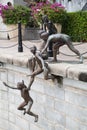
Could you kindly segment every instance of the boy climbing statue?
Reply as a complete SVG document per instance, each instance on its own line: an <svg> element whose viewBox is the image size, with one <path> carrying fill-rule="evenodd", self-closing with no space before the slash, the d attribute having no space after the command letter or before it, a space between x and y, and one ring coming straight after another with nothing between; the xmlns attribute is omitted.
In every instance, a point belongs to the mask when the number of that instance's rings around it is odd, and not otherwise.
<svg viewBox="0 0 87 130"><path fill-rule="evenodd" d="M31 86L34 81L36 75L41 74L43 71L44 73L44 79L46 80L55 78L50 74L50 69L47 63L45 63L42 57L41 52L37 50L36 46L33 46L33 48L32 46L30 50L33 55L32 59L32 63L30 64L33 64L29 66L31 67L32 65L32 70L33 70L32 74L26 76L30 76L30 81L27 89L30 90ZM38 68L37 69L34 67L38 66Z"/></svg>

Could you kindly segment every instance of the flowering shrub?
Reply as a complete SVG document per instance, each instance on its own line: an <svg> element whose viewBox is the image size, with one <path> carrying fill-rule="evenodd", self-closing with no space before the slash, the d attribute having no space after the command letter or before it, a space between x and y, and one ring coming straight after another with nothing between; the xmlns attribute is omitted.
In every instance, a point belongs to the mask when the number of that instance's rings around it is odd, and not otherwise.
<svg viewBox="0 0 87 130"><path fill-rule="evenodd" d="M39 15L40 12L42 12L43 7L47 5L51 5L50 4L47 0L46 3L42 2L36 3L35 5L31 6L32 11L32 15L37 16L35 15Z"/></svg>
<svg viewBox="0 0 87 130"><path fill-rule="evenodd" d="M6 4L5 6L1 5L0 6L0 15L2 16L3 20L4 23L7 24L17 24L20 19L21 21L21 23L25 25L27 25L29 22L31 18L31 9L30 9L27 7L19 5L14 7L13 9L9 9L9 8Z"/></svg>
<svg viewBox="0 0 87 130"><path fill-rule="evenodd" d="M47 1L45 2L40 2L36 4L37 5L30 7L32 8L32 12L35 18L36 17L37 18L39 22L41 22L42 14L43 16L43 11L45 11L48 16L49 19L55 23L60 23L61 25L64 21L65 23L66 17L66 11L64 7L65 6L60 5L62 4L56 3L51 4L51 3Z"/></svg>
<svg viewBox="0 0 87 130"><path fill-rule="evenodd" d="M66 17L66 13L65 9L61 4L57 3L53 3L53 4L48 1L43 1L45 2L37 2L36 4L32 4L31 8L23 6L19 6L21 5L16 6L12 9L9 9L7 5L4 6L0 4L0 15L2 16L3 20L4 23L9 24L17 24L20 19L23 25L24 24L29 26L36 27L38 26L38 22L41 22L42 17L43 13L43 11L46 11L47 14L49 19L53 22L55 23L59 23L63 24L61 23L65 22Z"/></svg>
<svg viewBox="0 0 87 130"><path fill-rule="evenodd" d="M4 23L9 24L17 24L20 19L22 23L23 24L27 24L27 23L29 20L30 16L30 12L29 8L28 8L21 6L15 6L14 9L6 9L2 10L2 17L4 21Z"/></svg>
<svg viewBox="0 0 87 130"><path fill-rule="evenodd" d="M7 10L9 8L7 7L9 6L0 4L0 16L2 16L2 14L3 10Z"/></svg>

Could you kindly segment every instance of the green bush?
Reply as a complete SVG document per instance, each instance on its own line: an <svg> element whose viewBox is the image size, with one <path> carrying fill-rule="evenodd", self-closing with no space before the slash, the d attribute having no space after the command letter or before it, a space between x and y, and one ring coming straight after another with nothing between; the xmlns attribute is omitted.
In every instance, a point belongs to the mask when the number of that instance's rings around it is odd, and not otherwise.
<svg viewBox="0 0 87 130"><path fill-rule="evenodd" d="M72 40L75 41L87 41L87 11L82 11L70 13L66 13L65 9L61 8L58 8L58 7L55 9L50 8L50 4L44 4L46 5L42 5L42 7L37 6L39 7L37 9L41 10L37 12L36 7L37 7L35 4L35 8L34 10L24 6L15 6L14 9L3 9L2 12L2 17L5 24L17 24L20 19L22 23L22 24L34 27L37 27L38 25L37 21L41 22L42 14L43 11L46 11L49 18L49 19L53 21L53 23L58 23L62 24L62 33L69 34L67 35L71 36ZM34 13L36 17L31 16L31 11L33 11L33 13Z"/></svg>
<svg viewBox="0 0 87 130"><path fill-rule="evenodd" d="M87 41L87 11L78 11L80 12L67 13L67 19L65 23L64 22L62 32L67 34L70 35L73 41Z"/></svg>
<svg viewBox="0 0 87 130"><path fill-rule="evenodd" d="M67 17L66 18L67 14L66 16L66 11L62 9L61 10L60 8L58 12L53 11L55 10L48 9L47 14L48 12L48 16L51 21L53 21L53 23L60 23L62 25L64 22L65 24L65 21Z"/></svg>

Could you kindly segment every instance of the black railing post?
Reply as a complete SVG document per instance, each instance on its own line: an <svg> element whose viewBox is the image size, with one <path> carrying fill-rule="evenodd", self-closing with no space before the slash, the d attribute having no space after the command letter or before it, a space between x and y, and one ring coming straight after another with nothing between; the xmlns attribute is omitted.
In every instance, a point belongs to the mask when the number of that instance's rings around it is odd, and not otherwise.
<svg viewBox="0 0 87 130"><path fill-rule="evenodd" d="M48 57L53 57L53 52L52 48L52 44L51 42L48 48L48 52L47 50L48 54Z"/></svg>
<svg viewBox="0 0 87 130"><path fill-rule="evenodd" d="M21 26L21 22L19 20L18 25L18 52L23 52L22 39L22 37Z"/></svg>

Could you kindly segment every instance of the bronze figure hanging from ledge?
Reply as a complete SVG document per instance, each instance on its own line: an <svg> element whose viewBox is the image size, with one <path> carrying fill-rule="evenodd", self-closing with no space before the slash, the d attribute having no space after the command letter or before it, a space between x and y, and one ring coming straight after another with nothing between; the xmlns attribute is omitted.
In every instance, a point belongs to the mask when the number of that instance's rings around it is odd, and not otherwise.
<svg viewBox="0 0 87 130"><path fill-rule="evenodd" d="M33 70L32 74L27 75L27 76L31 76L30 79L30 80L27 90L30 90L31 88L32 83L34 82L35 76L42 73L43 71L44 73L44 79L46 80L50 79L54 79L54 75L53 77L50 73L50 70L48 64L43 61L45 60L43 60L41 52L37 50L36 46L33 46L33 48L32 46L30 50L33 55L33 56L31 60L31 65L29 66L32 66L32 72ZM36 66L38 66L37 70L36 67Z"/></svg>

